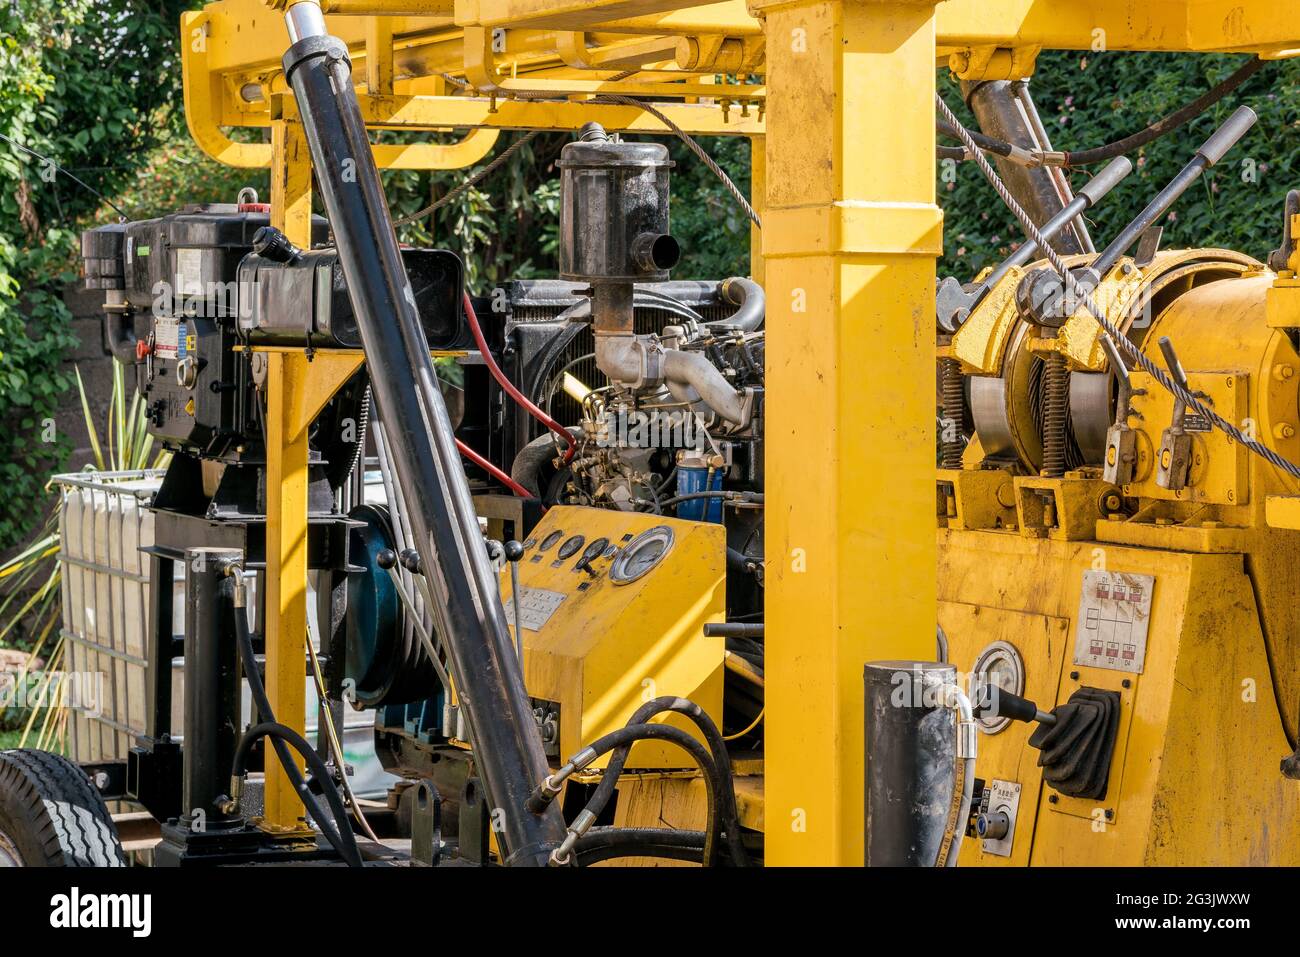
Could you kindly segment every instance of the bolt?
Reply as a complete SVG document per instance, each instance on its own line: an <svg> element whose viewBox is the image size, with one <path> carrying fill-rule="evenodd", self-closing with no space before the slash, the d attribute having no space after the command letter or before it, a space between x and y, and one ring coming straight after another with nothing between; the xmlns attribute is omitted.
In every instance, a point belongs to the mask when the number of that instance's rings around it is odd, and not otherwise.
<svg viewBox="0 0 1300 957"><path fill-rule="evenodd" d="M1079 679L1079 671L1072 671L1069 676L1071 680L1078 681Z"/></svg>
<svg viewBox="0 0 1300 957"><path fill-rule="evenodd" d="M1121 683L1123 688L1127 689L1131 687L1131 680L1126 678L1127 679L1123 679Z"/></svg>
<svg viewBox="0 0 1300 957"><path fill-rule="evenodd" d="M1107 809L1103 812L1107 820L1112 820L1114 816L1114 812L1113 809Z"/></svg>
<svg viewBox="0 0 1300 957"><path fill-rule="evenodd" d="M1050 794L1048 798L1049 804L1054 804L1058 803L1059 799L1058 795L1054 794Z"/></svg>

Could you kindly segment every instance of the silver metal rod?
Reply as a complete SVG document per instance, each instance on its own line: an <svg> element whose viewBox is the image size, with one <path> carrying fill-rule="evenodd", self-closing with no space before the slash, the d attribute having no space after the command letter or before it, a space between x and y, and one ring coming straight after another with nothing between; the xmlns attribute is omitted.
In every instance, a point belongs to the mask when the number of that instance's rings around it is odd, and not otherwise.
<svg viewBox="0 0 1300 957"><path fill-rule="evenodd" d="M291 43L296 43L307 37L324 36L327 32L322 11L317 0L300 0L288 8L285 14L285 19Z"/></svg>

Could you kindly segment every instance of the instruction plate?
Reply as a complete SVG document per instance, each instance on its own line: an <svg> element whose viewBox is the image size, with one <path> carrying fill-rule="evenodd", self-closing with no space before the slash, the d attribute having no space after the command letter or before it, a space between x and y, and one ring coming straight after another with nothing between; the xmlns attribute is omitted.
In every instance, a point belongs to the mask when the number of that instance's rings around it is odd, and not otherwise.
<svg viewBox="0 0 1300 957"><path fill-rule="evenodd" d="M520 587L523 597L520 607L520 620L524 629L538 631L542 629L560 606L567 596L563 593L543 589ZM514 601L513 596L504 605L507 622L514 625Z"/></svg>
<svg viewBox="0 0 1300 957"><path fill-rule="evenodd" d="M1143 672L1155 576L1090 570L1084 572L1079 612L1076 624L1076 639L1073 662L1077 665L1103 668L1136 674Z"/></svg>

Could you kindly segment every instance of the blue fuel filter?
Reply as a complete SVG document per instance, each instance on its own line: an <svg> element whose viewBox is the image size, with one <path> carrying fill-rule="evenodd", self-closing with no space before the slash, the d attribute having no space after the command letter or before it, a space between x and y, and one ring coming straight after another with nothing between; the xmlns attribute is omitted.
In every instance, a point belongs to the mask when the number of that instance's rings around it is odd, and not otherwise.
<svg viewBox="0 0 1300 957"><path fill-rule="evenodd" d="M723 471L703 465L687 465L678 462L676 495L679 496L707 491L722 491ZM677 517L689 520L722 523L723 506L722 497L692 499L678 503L676 510Z"/></svg>

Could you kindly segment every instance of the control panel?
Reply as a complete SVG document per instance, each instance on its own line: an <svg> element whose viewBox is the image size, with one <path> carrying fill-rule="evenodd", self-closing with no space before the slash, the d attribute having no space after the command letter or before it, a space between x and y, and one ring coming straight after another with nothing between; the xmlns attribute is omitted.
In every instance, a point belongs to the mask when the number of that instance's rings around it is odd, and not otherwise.
<svg viewBox="0 0 1300 957"><path fill-rule="evenodd" d="M550 509L526 541L517 568L519 587L517 621L523 633L525 686L530 697L555 703L559 719L560 754L565 758L603 734L623 726L639 706L654 697L675 694L695 701L717 721L721 722L724 639L703 636L703 624L725 620L725 539L721 525L679 520L651 514L558 505ZM629 768L687 767L691 760L673 745L646 740L632 748ZM508 567L500 576L507 626L516 628L515 598ZM691 722L669 721L695 734Z"/></svg>

